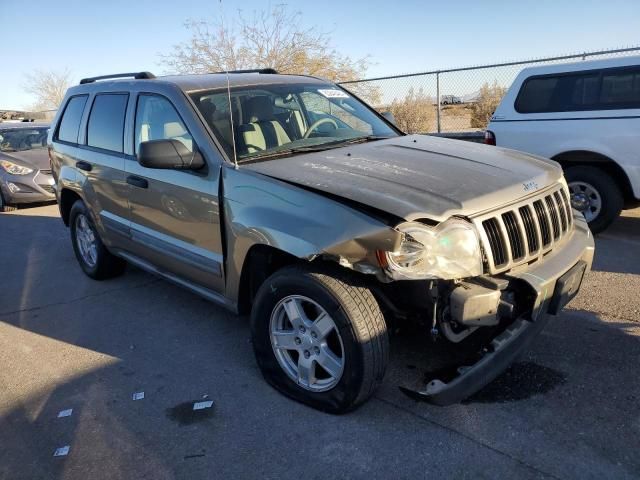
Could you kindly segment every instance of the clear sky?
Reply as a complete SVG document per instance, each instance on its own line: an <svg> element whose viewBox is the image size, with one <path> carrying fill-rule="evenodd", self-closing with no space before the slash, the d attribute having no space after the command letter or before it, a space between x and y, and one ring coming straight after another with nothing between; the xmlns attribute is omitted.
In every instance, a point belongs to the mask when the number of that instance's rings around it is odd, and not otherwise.
<svg viewBox="0 0 640 480"><path fill-rule="evenodd" d="M302 12L304 25L317 27L330 34L334 48L355 58L369 55L374 63L367 76L377 76L580 52L590 50L640 45L640 0L585 0L453 1L325 0L289 2L290 7ZM33 100L23 89L24 75L37 69L70 69L76 80L86 76L118 72L147 70L161 74L159 54L168 52L173 44L186 40L189 35L182 25L186 19L213 19L222 15L230 21L240 8L247 13L281 3L256 0L82 0L0 0L0 28L3 44L0 71L0 109L26 108Z"/></svg>

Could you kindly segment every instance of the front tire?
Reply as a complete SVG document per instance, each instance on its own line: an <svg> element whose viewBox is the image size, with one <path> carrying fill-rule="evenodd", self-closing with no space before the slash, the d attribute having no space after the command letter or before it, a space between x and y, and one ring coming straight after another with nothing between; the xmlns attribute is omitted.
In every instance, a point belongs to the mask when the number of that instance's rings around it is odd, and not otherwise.
<svg viewBox="0 0 640 480"><path fill-rule="evenodd" d="M17 207L10 205L6 204L3 197L1 191L0 194L0 212L9 212L17 210Z"/></svg>
<svg viewBox="0 0 640 480"><path fill-rule="evenodd" d="M70 211L69 222L72 243L75 255L84 273L93 279L100 280L111 278L120 275L124 272L127 263L122 259L111 254L102 243L90 214L83 201L77 200L73 205Z"/></svg>
<svg viewBox="0 0 640 480"><path fill-rule="evenodd" d="M619 215L625 203L621 192L614 179L601 169L594 167L581 165L568 168L565 173L571 196L572 207L581 211L584 215L592 232L596 233L603 232Z"/></svg>
<svg viewBox="0 0 640 480"><path fill-rule="evenodd" d="M308 266L292 266L281 269L266 280L257 293L251 316L251 328L255 355L262 374L269 384L285 395L320 410L332 413L345 413L357 407L370 397L382 380L387 366L389 345L387 329L382 313L371 291L355 278L337 270L333 272Z"/></svg>

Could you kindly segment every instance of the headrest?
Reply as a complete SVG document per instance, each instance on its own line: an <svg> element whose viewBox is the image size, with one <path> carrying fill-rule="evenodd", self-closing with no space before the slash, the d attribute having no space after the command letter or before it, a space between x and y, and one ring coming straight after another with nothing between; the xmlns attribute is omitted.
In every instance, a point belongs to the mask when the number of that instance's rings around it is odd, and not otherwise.
<svg viewBox="0 0 640 480"><path fill-rule="evenodd" d="M169 122L164 124L164 134L165 138L181 137L187 133L187 132L179 122Z"/></svg>
<svg viewBox="0 0 640 480"><path fill-rule="evenodd" d="M274 117L273 106L271 99L271 97L264 95L250 98L247 102L248 116L250 122L266 121L270 120Z"/></svg>
<svg viewBox="0 0 640 480"><path fill-rule="evenodd" d="M200 110L203 115L207 121L211 121L214 113L216 110L216 105L209 99L204 99L199 102L200 104Z"/></svg>

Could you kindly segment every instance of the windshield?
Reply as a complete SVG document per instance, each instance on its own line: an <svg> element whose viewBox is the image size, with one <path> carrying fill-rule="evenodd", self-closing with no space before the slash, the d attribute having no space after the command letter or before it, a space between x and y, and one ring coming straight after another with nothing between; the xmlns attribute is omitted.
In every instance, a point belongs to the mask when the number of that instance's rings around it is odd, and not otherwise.
<svg viewBox="0 0 640 480"><path fill-rule="evenodd" d="M263 85L231 89L231 100L237 156L239 161L290 154L305 151L321 150L338 147L346 143L392 137L399 135L365 105L346 92L331 84L295 84ZM233 158L233 138L230 120L229 98L226 88L209 91L192 93L191 97L230 158Z"/></svg>
<svg viewBox="0 0 640 480"><path fill-rule="evenodd" d="M5 152L14 152L46 147L48 128L21 128L17 129L5 129L0 130L0 151Z"/></svg>

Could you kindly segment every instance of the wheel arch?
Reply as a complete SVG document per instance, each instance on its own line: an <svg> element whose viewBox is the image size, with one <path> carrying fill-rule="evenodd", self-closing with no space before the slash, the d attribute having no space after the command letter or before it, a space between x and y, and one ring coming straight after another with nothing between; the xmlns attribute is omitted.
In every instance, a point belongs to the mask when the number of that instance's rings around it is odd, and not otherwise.
<svg viewBox="0 0 640 480"><path fill-rule="evenodd" d="M613 178L622 193L625 203L632 203L636 202L630 180L624 169L614 160L607 156L600 153L588 150L573 150L560 153L551 158L558 162L564 170L573 166L584 165L599 168Z"/></svg>
<svg viewBox="0 0 640 480"><path fill-rule="evenodd" d="M62 219L65 225L69 227L69 218L71 209L74 203L78 200L83 200L78 193L68 188L64 188L60 193L59 204L59 208Z"/></svg>
<svg viewBox="0 0 640 480"><path fill-rule="evenodd" d="M240 276L238 294L238 311L241 315L249 313L254 298L258 290L262 284L267 278L278 270L286 266L304 262L304 260L292 254L278 248L264 244L255 244L250 248L245 257Z"/></svg>

